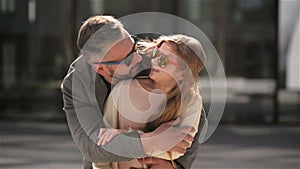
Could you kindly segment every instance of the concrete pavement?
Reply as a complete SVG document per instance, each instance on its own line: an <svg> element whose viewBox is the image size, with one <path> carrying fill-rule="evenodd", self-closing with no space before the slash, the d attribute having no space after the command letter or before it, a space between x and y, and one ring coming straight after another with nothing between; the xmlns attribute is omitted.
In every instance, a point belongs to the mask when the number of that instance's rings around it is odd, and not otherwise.
<svg viewBox="0 0 300 169"><path fill-rule="evenodd" d="M211 138L200 147L198 156L192 168L262 168L279 168L286 169L290 168L296 169L300 168L300 149L299 144L300 128L292 126L241 126L223 125L218 127L216 131ZM49 169L53 168L58 169L81 169L81 157L80 153L76 148L70 135L66 124L62 123L23 122L14 122L2 121L0 124L0 160L0 168L7 169Z"/></svg>

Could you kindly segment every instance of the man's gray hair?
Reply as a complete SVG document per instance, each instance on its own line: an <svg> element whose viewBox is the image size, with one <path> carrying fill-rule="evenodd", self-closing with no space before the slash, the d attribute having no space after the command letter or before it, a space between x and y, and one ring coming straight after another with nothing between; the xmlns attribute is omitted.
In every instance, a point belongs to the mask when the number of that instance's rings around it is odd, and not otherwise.
<svg viewBox="0 0 300 169"><path fill-rule="evenodd" d="M111 48L112 47L122 40L130 36L129 34L124 28L121 22L114 18L110 16L102 16L102 17L106 18L110 21L109 22L96 31L87 41L84 45L81 51L84 56L84 57L91 58L95 58L100 61Z"/></svg>

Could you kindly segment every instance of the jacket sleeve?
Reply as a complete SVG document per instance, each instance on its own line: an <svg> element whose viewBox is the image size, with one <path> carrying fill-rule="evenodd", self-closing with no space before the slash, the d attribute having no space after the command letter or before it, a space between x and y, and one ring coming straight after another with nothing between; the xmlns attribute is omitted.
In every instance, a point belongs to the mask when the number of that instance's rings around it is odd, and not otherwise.
<svg viewBox="0 0 300 169"><path fill-rule="evenodd" d="M132 132L124 134L121 134L116 137L109 143L103 147L97 146L97 136L100 128L104 126L102 117L101 113L97 105L97 101L93 101L90 96L91 95L88 91L91 86L85 84L86 80L81 76L79 71L75 73L75 69L71 66L68 74L65 78L62 84L62 90L64 105L64 109L71 134L75 144L81 152L87 161L94 162L114 162L128 160L132 158L144 157L146 156L143 151L139 137L139 134L136 132ZM122 156L116 152L126 152L126 156ZM84 122L88 119L91 122Z"/></svg>

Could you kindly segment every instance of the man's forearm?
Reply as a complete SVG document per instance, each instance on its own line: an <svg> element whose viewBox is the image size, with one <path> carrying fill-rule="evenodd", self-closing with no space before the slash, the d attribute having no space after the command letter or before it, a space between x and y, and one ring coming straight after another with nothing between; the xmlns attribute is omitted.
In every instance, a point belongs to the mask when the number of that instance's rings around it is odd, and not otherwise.
<svg viewBox="0 0 300 169"><path fill-rule="evenodd" d="M76 145L81 152L84 157L89 161L96 162L103 162L122 161L137 157L142 157L144 153L141 147L140 139L132 139L140 137L137 133L128 133L129 136L117 137L110 143L103 147L97 146L97 134L100 128L104 126L102 119L98 120L100 117L101 112L97 109L97 102L91 102L91 98L88 97L93 95L83 89L87 88L83 82L86 79L81 79L80 76L74 76L70 70L71 74L67 76L64 80L62 87L63 98L64 102L64 109L68 123L69 128L73 139ZM123 156L115 152L127 152L129 156ZM74 85L72 89L72 79L75 79L76 85ZM90 118L92 120L90 123ZM124 144L125 146L120 146ZM82 124L79 122L83 122Z"/></svg>
<svg viewBox="0 0 300 169"><path fill-rule="evenodd" d="M128 160L132 158L143 157L144 154L140 145L142 143L139 142L138 133L129 133L125 135L121 135L114 138L111 142L106 145L102 147L97 145L86 133L81 126L75 114L75 117L67 113L67 119L70 130L74 141L76 145L81 152L84 157L89 161L96 162L110 162L123 161ZM123 151L127 153L127 156L122 156L124 155Z"/></svg>

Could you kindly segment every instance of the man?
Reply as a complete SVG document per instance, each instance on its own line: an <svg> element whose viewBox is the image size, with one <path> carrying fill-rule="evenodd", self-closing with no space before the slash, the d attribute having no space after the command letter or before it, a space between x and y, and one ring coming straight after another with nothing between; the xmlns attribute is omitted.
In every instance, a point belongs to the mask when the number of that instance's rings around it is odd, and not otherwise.
<svg viewBox="0 0 300 169"><path fill-rule="evenodd" d="M109 16L95 16L87 20L82 26L79 32L77 44L82 53L71 65L67 75L63 81L62 88L64 103L64 110L66 113L68 123L74 142L85 158L83 169L92 169L91 162L111 162L128 160L132 158L139 158L148 156L145 152L152 152L151 139L146 142L142 139L148 136L154 136L159 134L167 128L171 128L170 133L166 135L158 140L152 140L152 141L163 145L170 139L175 139L180 135L188 132L191 129L172 127L176 124L169 123L163 124L154 131L150 133L140 134L135 131L116 136L111 142L104 146L97 146L97 138L99 130L104 127L102 116L103 109L105 101L110 92L111 86L123 79L132 77L139 71L138 64L142 59L137 53L133 53L134 47L134 41L119 21ZM188 141L194 140L188 135L170 150L182 153L186 151L186 155L177 160L177 164L179 168L189 168L196 156L198 145L197 140L192 144L192 148L187 149L190 145ZM147 164L157 167L164 168L172 168L171 162L158 159L153 159L153 162L146 160ZM199 133L194 137L198 140ZM206 119L203 115L201 119ZM118 68L118 72L114 71Z"/></svg>

